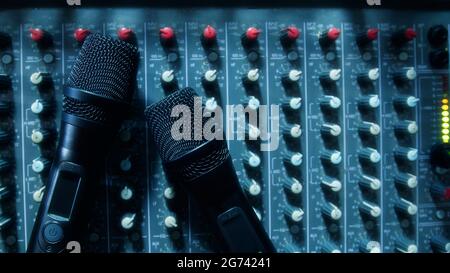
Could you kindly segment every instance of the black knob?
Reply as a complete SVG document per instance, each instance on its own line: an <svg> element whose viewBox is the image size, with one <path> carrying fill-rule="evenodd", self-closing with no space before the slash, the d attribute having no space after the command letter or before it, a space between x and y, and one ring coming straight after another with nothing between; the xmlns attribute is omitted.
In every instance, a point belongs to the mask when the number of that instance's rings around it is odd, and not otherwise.
<svg viewBox="0 0 450 273"><path fill-rule="evenodd" d="M8 143L11 139L11 133L9 131L1 130L0 128L0 144L4 144Z"/></svg>
<svg viewBox="0 0 450 273"><path fill-rule="evenodd" d="M435 25L430 28L428 32L428 40L431 45L436 46L440 46L447 42L448 38L448 32L447 28L442 25Z"/></svg>
<svg viewBox="0 0 450 273"><path fill-rule="evenodd" d="M11 37L8 33L2 32L0 32L0 49L2 49L9 48L11 45Z"/></svg>
<svg viewBox="0 0 450 273"><path fill-rule="evenodd" d="M437 144L432 147L431 149L430 158L430 162L434 169L447 170L447 172L450 168L450 144L446 143L440 143L442 144Z"/></svg>
<svg viewBox="0 0 450 273"><path fill-rule="evenodd" d="M0 115L8 114L12 112L12 105L10 101L1 101L0 99Z"/></svg>
<svg viewBox="0 0 450 273"><path fill-rule="evenodd" d="M436 49L438 50L434 50L429 53L429 59L430 65L434 68L444 68L448 66L449 59L448 50L446 49Z"/></svg>
<svg viewBox="0 0 450 273"><path fill-rule="evenodd" d="M0 90L4 90L10 88L11 86L11 79L9 75L5 74L0 74Z"/></svg>

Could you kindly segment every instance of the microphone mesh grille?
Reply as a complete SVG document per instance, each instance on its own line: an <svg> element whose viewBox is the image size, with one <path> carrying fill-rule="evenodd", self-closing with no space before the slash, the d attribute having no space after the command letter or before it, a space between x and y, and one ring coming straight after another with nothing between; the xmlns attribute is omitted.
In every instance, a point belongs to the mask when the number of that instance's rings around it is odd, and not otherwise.
<svg viewBox="0 0 450 273"><path fill-rule="evenodd" d="M133 92L135 78L138 65L138 49L133 45L129 43L98 34L91 34L86 39L74 64L66 84L70 87L85 90L106 98L130 103ZM63 109L66 113L70 113L91 120L100 121L104 121L110 118L106 112L98 106L78 101L72 98L64 97L63 102Z"/></svg>
<svg viewBox="0 0 450 273"><path fill-rule="evenodd" d="M180 117L171 117L172 109L181 105L189 107L191 113L194 113L194 97L198 95L190 88L186 88L173 93L164 99L148 107L145 112L146 117L153 141L159 150L160 155L163 163L168 163L178 159L187 154L208 141L202 137L201 140L194 140L194 127L191 128L191 138L187 140L183 139L179 140L174 139L171 132L173 125ZM185 181L188 181L196 178L213 169L224 162L229 156L229 152L225 141L220 141L220 145L215 149L208 152L206 156L193 160L187 160L177 165L177 170L173 170L180 174ZM191 124L204 127L203 126L208 119L204 118L202 124L195 124L193 114L191 114ZM201 131L202 128L196 128Z"/></svg>

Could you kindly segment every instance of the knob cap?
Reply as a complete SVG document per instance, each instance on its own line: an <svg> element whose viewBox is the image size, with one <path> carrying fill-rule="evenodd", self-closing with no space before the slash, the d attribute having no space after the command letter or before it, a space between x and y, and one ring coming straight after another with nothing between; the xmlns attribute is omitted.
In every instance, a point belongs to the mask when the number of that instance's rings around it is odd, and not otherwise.
<svg viewBox="0 0 450 273"><path fill-rule="evenodd" d="M244 189L252 196L256 196L260 195L261 191L261 188L259 184L253 179L246 179L248 180L244 180L243 185Z"/></svg>
<svg viewBox="0 0 450 273"><path fill-rule="evenodd" d="M322 107L330 109L338 109L341 105L341 101L338 97L327 95L324 96L319 99L319 100Z"/></svg>
<svg viewBox="0 0 450 273"><path fill-rule="evenodd" d="M416 244L405 238L400 238L395 241L396 250L402 253L416 253L418 252L418 248Z"/></svg>
<svg viewBox="0 0 450 273"><path fill-rule="evenodd" d="M395 175L395 182L399 185L406 188L413 189L417 187L417 177L414 175L408 173L400 172Z"/></svg>
<svg viewBox="0 0 450 273"><path fill-rule="evenodd" d="M401 198L396 202L395 206L398 210L406 215L411 216L417 215L416 214L418 209L416 205L409 201L403 198Z"/></svg>
<svg viewBox="0 0 450 273"><path fill-rule="evenodd" d="M402 29L398 31L393 33L392 38L392 43L396 46L401 46L408 42L409 42L416 38L417 34L415 30L412 28L405 28L407 29Z"/></svg>
<svg viewBox="0 0 450 273"><path fill-rule="evenodd" d="M174 70L165 70L161 75L161 85L164 90L165 91L170 93L178 89L178 83L176 79Z"/></svg>
<svg viewBox="0 0 450 273"><path fill-rule="evenodd" d="M320 154L321 159L326 161L334 165L336 165L340 164L342 160L342 156L340 151L334 150L324 150L326 151L322 151L321 156Z"/></svg>
<svg viewBox="0 0 450 273"><path fill-rule="evenodd" d="M357 80L360 85L365 86L366 86L371 83L378 80L380 75L379 70L379 68L372 68L366 72L358 74Z"/></svg>
<svg viewBox="0 0 450 273"><path fill-rule="evenodd" d="M294 98L290 98L283 101L283 105L284 109L289 109L287 110L294 111L300 109L300 108L302 104L302 99L299 97L292 97Z"/></svg>
<svg viewBox="0 0 450 273"><path fill-rule="evenodd" d="M359 106L364 108L367 109L375 109L379 107L380 103L380 99L378 95L368 95L360 98L358 102Z"/></svg>
<svg viewBox="0 0 450 273"><path fill-rule="evenodd" d="M359 184L363 187L367 189L376 191L380 189L381 185L381 182L378 178L366 175L361 175L360 177Z"/></svg>
<svg viewBox="0 0 450 273"><path fill-rule="evenodd" d="M87 29L81 28L77 28L74 32L73 36L76 41L81 44L84 42L87 37L87 36L91 34L91 31Z"/></svg>
<svg viewBox="0 0 450 273"><path fill-rule="evenodd" d="M210 69L205 72L203 76L204 85L209 86L210 86L216 83L217 85L217 81L218 71L214 69Z"/></svg>
<svg viewBox="0 0 450 273"><path fill-rule="evenodd" d="M202 42L204 46L209 46L215 43L217 38L217 31L212 27L213 26L207 25L203 31L201 36Z"/></svg>
<svg viewBox="0 0 450 273"><path fill-rule="evenodd" d="M430 242L432 247L436 252L443 253L450 253L450 240L441 235L437 235L432 237Z"/></svg>
<svg viewBox="0 0 450 273"><path fill-rule="evenodd" d="M418 130L418 126L416 122L415 121L407 120L402 120L404 121L399 121L395 126L395 130L397 130L397 131L405 134L409 134L411 135L416 134Z"/></svg>
<svg viewBox="0 0 450 273"><path fill-rule="evenodd" d="M283 134L288 137L296 139L300 137L302 134L302 130L300 125L299 124L295 124L293 125L283 126L282 129Z"/></svg>
<svg viewBox="0 0 450 273"><path fill-rule="evenodd" d="M324 123L321 128L321 132L329 136L331 136L336 137L340 135L342 131L341 127L337 124L329 123Z"/></svg>
<svg viewBox="0 0 450 273"><path fill-rule="evenodd" d="M381 253L381 246L379 242L377 241L366 240L362 240L360 247L361 252L366 253Z"/></svg>
<svg viewBox="0 0 450 273"><path fill-rule="evenodd" d="M359 208L361 212L373 218L378 218L381 214L381 209L378 205L365 201L364 201L360 204Z"/></svg>
<svg viewBox="0 0 450 273"><path fill-rule="evenodd" d="M136 213L125 213L121 218L120 224L123 229L128 230L132 228L133 228L136 216Z"/></svg>
<svg viewBox="0 0 450 273"><path fill-rule="evenodd" d="M395 147L394 153L395 155L404 160L411 161L409 162L416 161L418 157L418 150L414 148L401 147L397 147L396 149Z"/></svg>
<svg viewBox="0 0 450 273"><path fill-rule="evenodd" d="M289 26L281 31L280 40L281 44L286 47L291 45L295 43L295 41L299 38L300 34L300 30L297 27L293 26Z"/></svg>
<svg viewBox="0 0 450 273"><path fill-rule="evenodd" d="M256 154L252 152L249 151L245 156L245 163L249 166L253 168L257 168L260 167L261 161L260 157Z"/></svg>
<svg viewBox="0 0 450 273"><path fill-rule="evenodd" d="M284 156L284 161L288 164L294 167L297 167L301 165L303 160L303 156L301 153L297 152L286 152Z"/></svg>
<svg viewBox="0 0 450 273"><path fill-rule="evenodd" d="M298 222L297 223L302 221L304 215L304 211L300 208L294 207L292 206L287 204L284 210L284 213L288 219L294 222Z"/></svg>
<svg viewBox="0 0 450 273"><path fill-rule="evenodd" d="M372 163L377 163L381 160L381 156L377 150L369 147L368 147L361 149L359 152L359 156L363 159L367 160Z"/></svg>
<svg viewBox="0 0 450 273"><path fill-rule="evenodd" d="M260 75L259 73L259 69L255 68L256 69L250 69L245 76L243 80L244 80L244 83L251 84L257 83L258 80Z"/></svg>
<svg viewBox="0 0 450 273"><path fill-rule="evenodd" d="M290 85L294 84L298 82L302 74L302 71L296 69L292 69L286 74L282 76L282 82L285 84Z"/></svg>
<svg viewBox="0 0 450 273"><path fill-rule="evenodd" d="M32 133L31 134L31 141L35 144L41 144L45 143L51 138L52 134L51 130L40 128L38 129L33 129Z"/></svg>
<svg viewBox="0 0 450 273"><path fill-rule="evenodd" d="M133 196L133 190L129 187L126 185L124 186L123 186L120 192L120 196L121 200L126 201L131 200Z"/></svg>
<svg viewBox="0 0 450 273"><path fill-rule="evenodd" d="M342 71L341 69L331 69L329 72L323 73L319 76L319 80L320 79L322 83L328 83L326 84L334 83L337 81L339 81L341 77Z"/></svg>
<svg viewBox="0 0 450 273"><path fill-rule="evenodd" d="M262 31L254 27L249 27L242 36L242 44L246 47L253 45L257 42L258 37L261 32Z"/></svg>
<svg viewBox="0 0 450 273"><path fill-rule="evenodd" d="M49 169L51 165L51 161L48 159L43 157L39 157L35 159L33 159L31 167L34 172L39 174L49 170Z"/></svg>
<svg viewBox="0 0 450 273"><path fill-rule="evenodd" d="M260 102L259 99L254 96L249 96L247 104L247 106L250 110L254 111L258 110L259 106L260 106Z"/></svg>
<svg viewBox="0 0 450 273"><path fill-rule="evenodd" d="M164 194L164 196L167 200L171 200L175 198L175 191L173 187L167 187L164 191L163 196Z"/></svg>
<svg viewBox="0 0 450 273"><path fill-rule="evenodd" d="M342 188L342 183L338 179L330 177L324 177L321 182L322 186L328 190L334 192L339 192Z"/></svg>
<svg viewBox="0 0 450 273"><path fill-rule="evenodd" d="M247 139L252 140L256 140L260 137L261 133L260 129L258 127L251 124L248 124L248 128L246 128L246 135Z"/></svg>
<svg viewBox="0 0 450 273"><path fill-rule="evenodd" d="M205 110L210 111L212 112L216 110L218 106L218 103L214 97L210 97L212 98L207 98L205 102Z"/></svg>
<svg viewBox="0 0 450 273"><path fill-rule="evenodd" d="M45 188L47 187L43 186L40 189L36 190L33 194L33 200L36 202L41 202L43 198L45 192Z"/></svg>
<svg viewBox="0 0 450 273"><path fill-rule="evenodd" d="M341 30L337 28L333 27L332 27L327 30L319 34L319 42L322 47L328 47L332 45L339 37L341 33Z"/></svg>
<svg viewBox="0 0 450 273"><path fill-rule="evenodd" d="M414 67L405 67L407 68L403 68L402 71L398 72L394 74L394 81L396 81L396 83L402 83L415 80L417 77L417 73Z"/></svg>
<svg viewBox="0 0 450 273"><path fill-rule="evenodd" d="M376 28L370 28L365 32L358 34L356 40L358 46L363 47L368 46L372 42L377 39L379 30Z"/></svg>
<svg viewBox="0 0 450 273"><path fill-rule="evenodd" d="M379 125L375 123L363 121L359 126L358 128L361 133L370 135L375 136L379 135L381 129Z"/></svg>
<svg viewBox="0 0 450 273"><path fill-rule="evenodd" d="M283 185L284 187L289 193L294 194L299 194L302 192L303 188L302 184L295 178L288 178L283 181Z"/></svg>
<svg viewBox="0 0 450 273"><path fill-rule="evenodd" d="M417 106L417 103L421 100L413 96L396 96L398 97L394 98L394 104L395 104L404 108L413 108Z"/></svg>
<svg viewBox="0 0 450 273"><path fill-rule="evenodd" d="M160 42L163 47L170 47L175 45L176 43L176 38L175 33L173 29L169 27L164 27L160 29L159 34L160 38Z"/></svg>
<svg viewBox="0 0 450 273"><path fill-rule="evenodd" d="M44 72L34 72L30 77L30 82L34 85L39 87L43 87L48 86L51 82L51 77L50 73Z"/></svg>
<svg viewBox="0 0 450 273"><path fill-rule="evenodd" d="M322 208L322 212L324 215L325 216L331 219L336 221L340 219L342 217L342 213L340 209L335 205L329 202L328 202L324 204Z"/></svg>
<svg viewBox="0 0 450 273"><path fill-rule="evenodd" d="M170 215L168 216L164 219L164 224L167 229L173 229L178 228L178 225L177 220L175 216Z"/></svg>
<svg viewBox="0 0 450 273"><path fill-rule="evenodd" d="M50 101L42 99L37 99L32 103L30 108L33 113L39 115L49 114L54 108L54 104Z"/></svg>
<svg viewBox="0 0 450 273"><path fill-rule="evenodd" d="M35 42L38 46L38 47L42 49L50 47L52 43L52 38L50 34L46 31L40 28L30 28L29 31L31 40Z"/></svg>

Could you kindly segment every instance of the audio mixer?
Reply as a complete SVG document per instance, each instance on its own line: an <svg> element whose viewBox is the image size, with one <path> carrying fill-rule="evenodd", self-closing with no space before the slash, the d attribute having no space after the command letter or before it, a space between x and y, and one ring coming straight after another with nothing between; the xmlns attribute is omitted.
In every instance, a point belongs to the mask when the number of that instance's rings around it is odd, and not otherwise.
<svg viewBox="0 0 450 273"><path fill-rule="evenodd" d="M181 189L167 182L156 148L148 139L149 132L143 114L146 106L160 100L178 88L190 86L202 96L207 107L242 105L255 109L263 105L279 105L279 116L267 116L266 124L280 123L271 133L279 135L278 148L262 151L251 141L228 139L229 149L242 187L278 252L450 252L450 201L449 148L443 144L449 142L448 40L449 12L444 10L397 10L373 8L351 9L324 7L259 8L225 7L216 8L82 7L75 8L16 8L0 10L0 252L24 252L45 187L56 144L61 114L62 89L86 36L92 33L101 33L138 45L140 60L132 111L124 114L125 120L118 134L110 136L114 143L91 212L88 230L80 244L82 252L214 252L218 248L197 204ZM252 125L246 134L259 136L259 129Z"/></svg>

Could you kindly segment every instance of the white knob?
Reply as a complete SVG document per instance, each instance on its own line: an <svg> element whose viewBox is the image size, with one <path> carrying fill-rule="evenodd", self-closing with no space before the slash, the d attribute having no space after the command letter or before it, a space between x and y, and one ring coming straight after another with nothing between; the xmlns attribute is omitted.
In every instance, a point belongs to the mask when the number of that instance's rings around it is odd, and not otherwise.
<svg viewBox="0 0 450 273"><path fill-rule="evenodd" d="M331 178L327 177L329 178L323 178L322 180L322 184L328 188L332 191L335 192L339 192L342 188L342 183L337 179Z"/></svg>
<svg viewBox="0 0 450 273"><path fill-rule="evenodd" d="M296 70L297 69L294 69L290 70L290 71L288 75L289 80L293 82L295 82L299 80L302 74L302 71Z"/></svg>
<svg viewBox="0 0 450 273"><path fill-rule="evenodd" d="M43 198L45 190L45 186L42 187L34 192L33 195L33 200L36 202L41 202Z"/></svg>
<svg viewBox="0 0 450 273"><path fill-rule="evenodd" d="M174 72L174 70L167 70L163 72L161 76L162 81L163 81L167 83L169 83L173 81L175 77Z"/></svg>
<svg viewBox="0 0 450 273"><path fill-rule="evenodd" d="M374 81L378 80L379 76L379 68L373 68L368 71L368 78L373 81Z"/></svg>
<svg viewBox="0 0 450 273"><path fill-rule="evenodd" d="M247 75L247 79L250 81L254 82L258 80L259 78L259 69L255 69L257 68L253 69L252 69L248 71Z"/></svg>
<svg viewBox="0 0 450 273"><path fill-rule="evenodd" d="M217 70L207 70L204 75L204 79L209 82L212 82L216 80L217 78Z"/></svg>
<svg viewBox="0 0 450 273"><path fill-rule="evenodd" d="M169 229L176 228L178 227L177 220L174 216L168 216L164 219L164 223L165 227Z"/></svg>
<svg viewBox="0 0 450 273"><path fill-rule="evenodd" d="M414 67L409 67L411 68L407 68L405 75L408 80L415 80L417 76L417 75L416 71Z"/></svg>
<svg viewBox="0 0 450 273"><path fill-rule="evenodd" d="M255 111L259 108L260 104L260 102L256 97L252 96L250 96L248 102L248 106L251 110Z"/></svg>
<svg viewBox="0 0 450 273"><path fill-rule="evenodd" d="M334 69L330 70L329 74L329 78L334 81L338 81L341 77L341 74L342 70L340 69Z"/></svg>
<svg viewBox="0 0 450 273"><path fill-rule="evenodd" d="M133 196L133 192L128 186L124 186L121 191L120 194L121 199L126 201L131 199Z"/></svg>
<svg viewBox="0 0 450 273"><path fill-rule="evenodd" d="M173 188L172 187L168 187L164 190L164 194L163 192L165 198L169 200L173 199L175 196L175 192Z"/></svg>
<svg viewBox="0 0 450 273"><path fill-rule="evenodd" d="M209 98L208 98L205 103L205 108L206 110L211 112L216 110L216 109L218 105L218 104L215 98L213 97Z"/></svg>
<svg viewBox="0 0 450 273"><path fill-rule="evenodd" d="M296 98L291 98L289 101L289 107L293 110L298 110L301 106L302 99L299 97L294 97Z"/></svg>
<svg viewBox="0 0 450 273"><path fill-rule="evenodd" d="M121 224L122 228L127 229L127 230L132 228L134 226L134 222L136 215L135 213L126 213L123 217L122 215Z"/></svg>
<svg viewBox="0 0 450 273"><path fill-rule="evenodd" d="M254 168L259 167L261 163L261 161L260 157L256 154L252 152L248 152L248 154L247 161L250 166Z"/></svg>

